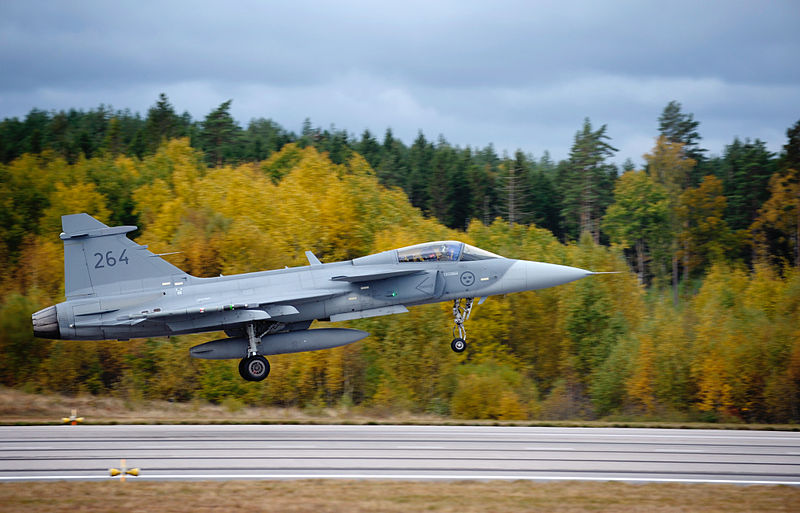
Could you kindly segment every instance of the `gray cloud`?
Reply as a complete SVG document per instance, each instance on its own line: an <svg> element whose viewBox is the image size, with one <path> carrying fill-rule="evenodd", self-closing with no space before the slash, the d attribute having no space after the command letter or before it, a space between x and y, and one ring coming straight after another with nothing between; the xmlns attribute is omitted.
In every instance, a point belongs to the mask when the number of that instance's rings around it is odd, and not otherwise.
<svg viewBox="0 0 800 513"><path fill-rule="evenodd" d="M493 142L499 150L520 148L538 155L549 149L555 158L565 158L575 133L586 115L597 125L606 124L623 161L628 156L638 162L657 134L657 118L667 101L676 99L699 120L705 147L718 154L735 136L765 139L774 151L784 143L786 129L800 117L800 38L797 34L800 10L795 2L687 2L655 3L624 1L613 2L404 2L389 6L367 1L268 3L141 2L120 5L110 2L3 2L0 12L0 116L23 116L31 109L91 108L103 103L143 112L165 91L179 111L185 109L199 119L223 101L233 98L233 114L243 123L253 117L270 117L295 131L306 116L324 127L331 123L358 134L366 127L380 135L388 125L408 143L421 128L431 139L442 133L454 144L480 146Z"/></svg>

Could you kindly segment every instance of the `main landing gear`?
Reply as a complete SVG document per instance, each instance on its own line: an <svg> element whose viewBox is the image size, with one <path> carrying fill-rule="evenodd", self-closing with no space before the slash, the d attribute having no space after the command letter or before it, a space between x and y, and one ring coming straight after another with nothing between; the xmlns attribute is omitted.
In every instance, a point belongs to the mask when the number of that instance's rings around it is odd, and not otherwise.
<svg viewBox="0 0 800 513"><path fill-rule="evenodd" d="M454 323L453 334L454 338L451 343L451 349L457 353L463 353L467 346L466 339L466 331L464 327L464 322L469 318L473 305L474 298L467 298L463 299L464 303L462 306L462 298L454 299L453 309Z"/></svg>
<svg viewBox="0 0 800 513"><path fill-rule="evenodd" d="M262 381L269 375L270 369L270 365L267 359L263 356L259 354L258 346L262 338L255 335L255 329L253 324L247 324L246 329L248 340L248 356L242 359L239 364L239 372L242 378L248 381Z"/></svg>
<svg viewBox="0 0 800 513"><path fill-rule="evenodd" d="M258 355L253 355L242 359L239 364L239 373L246 381L262 381L269 375L270 369L270 365L268 361L264 356Z"/></svg>

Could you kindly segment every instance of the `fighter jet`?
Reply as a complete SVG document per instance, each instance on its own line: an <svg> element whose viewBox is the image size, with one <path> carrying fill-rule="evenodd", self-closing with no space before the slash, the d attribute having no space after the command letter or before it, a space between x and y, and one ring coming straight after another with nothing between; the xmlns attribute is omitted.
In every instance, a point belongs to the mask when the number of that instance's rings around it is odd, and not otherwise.
<svg viewBox="0 0 800 513"><path fill-rule="evenodd" d="M203 343L190 349L191 357L208 359L240 359L239 372L246 381L261 381L269 375L270 365L264 356L325 349L352 343L370 335L365 331L342 328L309 328L314 320L336 322L407 312L410 306L453 300L453 352L462 353L467 347L465 325L477 298L480 305L488 296L546 288L571 282L597 273L573 267L530 261L509 259L458 241L430 242L377 253L341 262L322 263L311 251L306 251L308 266L207 278L192 276L125 236L136 226L110 227L85 213L62 216L66 301L32 314L33 335L47 339L102 340L168 336L201 332L224 331L228 338Z"/></svg>

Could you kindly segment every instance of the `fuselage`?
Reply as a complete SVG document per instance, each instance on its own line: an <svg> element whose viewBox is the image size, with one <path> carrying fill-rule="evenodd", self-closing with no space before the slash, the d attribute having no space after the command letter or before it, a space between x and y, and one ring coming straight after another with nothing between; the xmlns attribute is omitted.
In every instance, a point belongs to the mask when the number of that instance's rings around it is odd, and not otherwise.
<svg viewBox="0 0 800 513"><path fill-rule="evenodd" d="M227 338L206 342L189 349L192 357L207 359L240 359L239 372L246 381L261 381L267 377L270 367L265 355L321 350L356 342L370 334L353 328L308 329L314 319L335 322L407 312L410 306L453 300L453 351L460 353L467 349L464 323L469 317L475 298L539 289L568 283L594 273L573 267L505 258L458 241L442 241L425 243L339 262L323 264L307 250L308 266L209 278L193 277L125 236L137 228L132 226L109 227L85 213L62 216L66 301L32 314L33 335L43 338L79 340L132 339L224 330Z"/></svg>
<svg viewBox="0 0 800 513"><path fill-rule="evenodd" d="M134 292L98 294L94 297L70 300L56 305L60 338L78 340L124 339L175 335L220 330L251 321L282 323L289 329L305 329L312 320L340 321L406 311L405 307L469 297L482 297L543 288L570 282L592 273L581 269L553 264L503 258L495 255L468 261L458 259L400 260L401 250L391 250L347 261L209 278L198 278L186 274L174 276L155 286Z"/></svg>

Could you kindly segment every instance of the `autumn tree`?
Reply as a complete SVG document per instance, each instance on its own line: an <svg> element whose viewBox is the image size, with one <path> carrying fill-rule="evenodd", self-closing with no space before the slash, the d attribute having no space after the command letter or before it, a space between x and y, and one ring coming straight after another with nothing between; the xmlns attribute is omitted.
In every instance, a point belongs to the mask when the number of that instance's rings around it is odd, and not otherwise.
<svg viewBox="0 0 800 513"><path fill-rule="evenodd" d="M672 261L672 279L673 301L677 306L678 298L679 272L678 245L677 235L680 228L677 216L680 194L689 184L689 171L695 166L696 162L685 155L683 143L670 141L667 137L662 135L657 139L656 144L652 152L644 155L647 165L646 171L654 180L665 188L669 202L670 224L673 228L673 238L671 247Z"/></svg>
<svg viewBox="0 0 800 513"><path fill-rule="evenodd" d="M798 395L793 386L793 375L796 371L794 357L798 333L796 320L798 315L797 272L792 268L783 279L769 265L757 264L753 272L723 264L715 264L710 270L699 293L692 301L691 308L697 321L694 330L695 345L692 351L692 377L695 382L697 409L715 414L717 418L733 417L749 421L775 421L777 415L784 420L796 411Z"/></svg>
<svg viewBox="0 0 800 513"><path fill-rule="evenodd" d="M693 114L681 112L682 104L674 100L669 102L658 119L659 123L659 134L671 142L681 144L686 157L691 159L697 164L705 160L704 154L707 150L700 148L699 143L701 137L697 129L700 123L694 120ZM700 176L696 176L693 169L688 172L687 178L693 186L700 182Z"/></svg>
<svg viewBox="0 0 800 513"><path fill-rule="evenodd" d="M770 177L768 188L769 198L758 211L758 216L750 227L757 258L764 260L770 260L792 262L795 267L800 266L800 120L787 130L788 141L784 146L784 151L779 162L780 169Z"/></svg>
<svg viewBox="0 0 800 513"><path fill-rule="evenodd" d="M705 161L714 176L701 183L686 147L698 142L696 121L675 109L642 174L626 163L627 172L614 183L607 135L588 124L577 135L571 158L558 163L515 153L513 162L529 198L520 202L513 227L503 219L505 164L491 145L475 150L419 137L412 151L388 130L381 145L366 131L358 141L339 128L316 129L308 121L300 138L268 120L254 120L243 133L222 109L237 136L210 159L213 140L199 138L195 132L216 126L176 117L164 96L153 108L187 129L183 138L163 135L155 148L147 148L146 124L159 133L156 113L147 118L103 107L91 111L31 112L25 119L0 121L0 171L0 307L0 382L6 385L66 393L112 394L126 399L210 400L234 408L247 405L360 407L484 418L587 418L644 413L653 418L791 422L800 420L800 272L793 265L776 268L756 258L750 267L733 263L739 242L732 224L736 208L740 224L754 217L751 233L766 261L797 262L800 122L790 129L784 153L776 160L759 141L735 140L722 157ZM416 306L407 314L350 321L373 335L364 341L334 350L274 357L272 379L260 384L240 382L235 363L192 360L187 348L215 337L209 334L113 343L44 341L31 337L30 313L64 298L60 216L67 211L89 211L110 225L137 224L133 237L156 253L179 252L165 258L188 271L204 277L308 264L302 252L311 248L326 263L430 240L459 239L502 255L597 270L624 271L544 290L490 298L476 308L469 322L470 352L456 355L448 347L452 327L451 304ZM658 286L646 291L625 265L623 246L641 277L661 272L662 253L675 252L698 288L676 309ZM609 248L592 240L598 227L617 244ZM565 234L562 214L568 216L568 237L580 242L559 243ZM466 218L482 220L460 230ZM765 170L776 171L765 185ZM409 194L428 215L411 204Z"/></svg>
<svg viewBox="0 0 800 513"><path fill-rule="evenodd" d="M800 171L791 168L783 172L777 172L770 178L769 185L770 197L759 210L759 214L750 229L752 234L758 257L762 259L783 257L792 262L795 267L800 266Z"/></svg>
<svg viewBox="0 0 800 513"><path fill-rule="evenodd" d="M709 174L697 188L689 189L681 194L676 212L676 218L680 227L678 234L678 258L682 260L687 275L714 262L735 259L742 237L730 229L724 217L726 201L721 180Z"/></svg>
<svg viewBox="0 0 800 513"><path fill-rule="evenodd" d="M102 144L102 149L109 152L114 156L120 155L124 149L120 123L116 116L110 119L107 132Z"/></svg>
<svg viewBox="0 0 800 513"><path fill-rule="evenodd" d="M0 355L0 384L7 386L17 386L29 381L34 381L37 375L37 367L46 356L50 347L50 342L34 338L29 326L31 314L44 306L43 298L34 294L26 295L16 291L5 295L0 303Z"/></svg>
<svg viewBox="0 0 800 513"><path fill-rule="evenodd" d="M635 267L641 284L646 283L649 275L648 264L654 255L663 263L670 235L670 208L668 194L665 188L643 171L631 171L624 174L617 180L614 190L614 203L610 205L603 219L603 229L608 234L611 241L627 249L633 249L635 256Z"/></svg>

